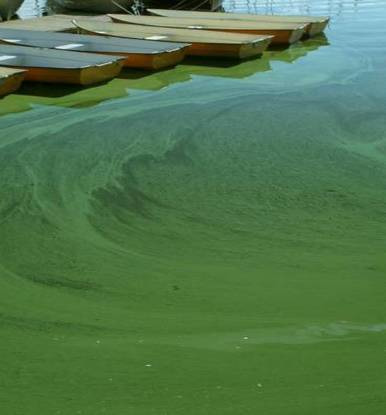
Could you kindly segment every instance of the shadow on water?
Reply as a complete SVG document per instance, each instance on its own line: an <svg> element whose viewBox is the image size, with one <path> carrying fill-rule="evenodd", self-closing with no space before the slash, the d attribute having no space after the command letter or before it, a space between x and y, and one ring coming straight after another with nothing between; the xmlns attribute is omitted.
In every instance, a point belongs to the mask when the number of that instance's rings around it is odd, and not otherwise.
<svg viewBox="0 0 386 415"><path fill-rule="evenodd" d="M184 60L184 64L200 66L206 66L224 68L232 68L240 64L240 61L235 59L221 59L213 58L207 57L209 58L204 58L196 56L187 56ZM251 60L255 60L262 56L260 55L259 57L250 59Z"/></svg>
<svg viewBox="0 0 386 415"><path fill-rule="evenodd" d="M68 85L64 84L60 85L55 85L54 89L51 84L41 83L37 82L24 82L21 88L17 93L19 95L32 96L36 96L48 98L62 98L80 91L86 91L93 87L92 86L88 86ZM105 83L100 85L107 85Z"/></svg>
<svg viewBox="0 0 386 415"><path fill-rule="evenodd" d="M144 78L157 72L163 72L161 71L145 71L138 69L133 69L127 68L123 70L122 71L118 77L120 79L135 80L139 79Z"/></svg>

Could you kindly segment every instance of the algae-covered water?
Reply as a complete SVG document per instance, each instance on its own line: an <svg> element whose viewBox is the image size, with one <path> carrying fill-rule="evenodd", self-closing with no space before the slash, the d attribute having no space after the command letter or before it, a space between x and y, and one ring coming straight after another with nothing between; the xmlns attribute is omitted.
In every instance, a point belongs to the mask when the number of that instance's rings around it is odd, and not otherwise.
<svg viewBox="0 0 386 415"><path fill-rule="evenodd" d="M307 2L310 13L330 13L333 18L325 37L303 42L288 50L269 52L261 59L230 66L192 61L170 70L148 75L132 72L105 85L87 89L26 85L16 94L0 100L0 262L0 415L126 415L310 415L372 415L386 413L386 310L386 87L386 0ZM282 2L282 12L305 12L306 3Z"/></svg>

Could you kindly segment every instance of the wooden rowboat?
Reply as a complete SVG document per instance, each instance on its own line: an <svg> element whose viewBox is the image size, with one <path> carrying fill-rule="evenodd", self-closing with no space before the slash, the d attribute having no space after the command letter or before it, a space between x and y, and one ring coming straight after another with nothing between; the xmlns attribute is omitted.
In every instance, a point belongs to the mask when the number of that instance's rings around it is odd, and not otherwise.
<svg viewBox="0 0 386 415"><path fill-rule="evenodd" d="M201 19L181 18L169 18L153 16L135 16L124 14L110 14L109 16L114 22L163 27L185 29L197 29L230 32L259 35L266 35L275 36L272 40L272 44L288 45L298 41L303 35L307 27L307 24L271 22L254 22L231 20Z"/></svg>
<svg viewBox="0 0 386 415"><path fill-rule="evenodd" d="M0 96L3 96L7 94L11 93L15 91L19 88L25 77L26 71L22 70L4 67L0 67Z"/></svg>
<svg viewBox="0 0 386 415"><path fill-rule="evenodd" d="M201 31L184 29L164 28L147 26L123 24L85 20L73 21L79 29L84 33L113 36L125 38L130 38L171 42L189 43L190 45L187 50L188 55L230 58L237 59L247 58L261 55L270 43L272 37L268 36L247 35L230 33L207 31Z"/></svg>
<svg viewBox="0 0 386 415"><path fill-rule="evenodd" d="M173 66L183 60L189 45L184 43L173 43L161 42L133 39L124 39L108 37L80 35L67 33L45 32L29 30L11 29L4 29L0 27L0 43L13 44L24 46L41 47L62 50L81 52L96 53L120 56L125 57L124 66L138 68L153 70Z"/></svg>
<svg viewBox="0 0 386 415"><path fill-rule="evenodd" d="M45 49L20 46L0 45L0 66L4 66L26 70L25 80L32 81L55 83L65 83L87 85L109 80L117 76L122 69L124 58L93 54Z"/></svg>
<svg viewBox="0 0 386 415"><path fill-rule="evenodd" d="M277 22L284 23L290 23L307 24L306 29L306 34L309 36L317 35L322 33L326 27L329 21L329 17L325 16L301 16L261 15L242 13L207 12L197 11L170 10L168 9L147 9L147 11L153 15L158 16L174 18L208 19L225 20L234 20L258 22L277 23Z"/></svg>
<svg viewBox="0 0 386 415"><path fill-rule="evenodd" d="M16 12L20 7L24 0L0 0L0 17L4 20L9 20Z"/></svg>

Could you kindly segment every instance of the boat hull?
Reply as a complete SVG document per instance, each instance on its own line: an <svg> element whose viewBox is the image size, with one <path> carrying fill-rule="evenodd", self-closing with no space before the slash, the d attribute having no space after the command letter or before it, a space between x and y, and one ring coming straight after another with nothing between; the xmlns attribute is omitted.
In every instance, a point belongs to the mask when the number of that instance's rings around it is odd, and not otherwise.
<svg viewBox="0 0 386 415"><path fill-rule="evenodd" d="M8 69L4 68L0 68L0 96L4 96L13 92L17 91L20 87L25 78L25 71L21 70Z"/></svg>
<svg viewBox="0 0 386 415"><path fill-rule="evenodd" d="M187 54L188 50L188 46L183 48L178 48L174 51L157 53L151 54L135 53L115 52L111 53L105 52L97 52L95 53L108 55L119 56L125 58L123 63L124 67L128 68L132 68L148 70L158 70L166 68L175 66L183 60Z"/></svg>
<svg viewBox="0 0 386 415"><path fill-rule="evenodd" d="M117 6L110 0L52 0L53 5L58 8L70 10L77 10L90 13L107 13L122 12L122 9ZM198 0L192 1L185 3L189 8L198 6L199 9L212 10L218 9L221 5L221 0L210 0L203 3L202 0ZM149 0L145 0L141 2L144 7L160 6L165 7L172 7L181 2L178 0L162 0L164 1L157 0L153 1ZM116 0L116 2L128 10L134 4L133 0ZM180 5L184 8L184 2Z"/></svg>
<svg viewBox="0 0 386 415"><path fill-rule="evenodd" d="M30 67L27 68L15 66L16 68L25 69L26 71L25 80L33 82L52 83L83 85L85 86L104 82L112 79L119 75L123 65L123 61L118 61L96 66L74 69L76 68L52 68Z"/></svg>
<svg viewBox="0 0 386 415"><path fill-rule="evenodd" d="M174 9L177 5L179 10L203 10L207 11L219 9L222 5L223 0L209 0L205 1L201 0L190 0L186 1L174 0L142 0L141 3L143 3L146 9L154 7L160 7L168 9Z"/></svg>
<svg viewBox="0 0 386 415"><path fill-rule="evenodd" d="M314 36L322 33L325 29L329 21L329 17L325 16L292 16L270 15L260 15L244 13L218 12L205 12L159 9L146 9L151 15L163 17L178 18L180 17L194 19L214 19L222 21L226 21L233 20L237 21L264 22L272 23L277 22L307 24L305 31L305 36Z"/></svg>
<svg viewBox="0 0 386 415"><path fill-rule="evenodd" d="M124 59L116 56L112 57L108 57L104 55L91 54L68 51L61 51L53 49L29 47L25 46L0 45L0 67L25 70L25 81L31 81L53 83L62 83L84 85L88 85L105 81L113 78L118 75L123 66Z"/></svg>
<svg viewBox="0 0 386 415"><path fill-rule="evenodd" d="M14 16L16 12L20 7L22 4L24 0L0 0L0 17L4 20L8 20L13 16Z"/></svg>
<svg viewBox="0 0 386 415"><path fill-rule="evenodd" d="M307 30L305 35L309 37L317 36L322 34L326 28L329 22L329 21L328 17L327 19L322 21L316 22L312 22L309 26L308 30Z"/></svg>
<svg viewBox="0 0 386 415"><path fill-rule="evenodd" d="M305 32L304 26L297 29L280 30L262 29L264 30L254 29L249 30L247 29L217 29L207 28L204 30L208 30L222 32L235 33L255 35L266 36L272 36L271 45L275 45L279 46L286 45L290 45L300 40L303 36Z"/></svg>
<svg viewBox="0 0 386 415"><path fill-rule="evenodd" d="M203 43L195 43L190 46L187 54L192 56L213 57L236 59L246 59L260 56L264 52L268 46L270 39L268 39L264 42L262 42L247 44L222 44L210 45Z"/></svg>
<svg viewBox="0 0 386 415"><path fill-rule="evenodd" d="M63 9L72 10L76 10L91 13L105 13L122 12L122 9L112 3L111 0L53 0L54 5L56 5ZM121 5L125 8L130 8L134 1L128 0L117 0L116 2Z"/></svg>

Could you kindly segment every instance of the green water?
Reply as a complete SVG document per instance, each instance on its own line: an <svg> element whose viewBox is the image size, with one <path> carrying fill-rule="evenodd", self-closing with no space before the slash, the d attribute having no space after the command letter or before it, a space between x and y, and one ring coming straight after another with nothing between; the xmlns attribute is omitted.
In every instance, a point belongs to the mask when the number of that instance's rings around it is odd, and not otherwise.
<svg viewBox="0 0 386 415"><path fill-rule="evenodd" d="M386 237L386 30L384 25L386 1L341 3L326 37L301 43L286 51L268 53L262 59L226 67L189 62L174 69L144 76L136 72L98 87L83 90L27 85L18 93L0 100L0 279L0 415L108 414L159 415L302 415L317 414L372 415L386 413L386 317L385 313Z"/></svg>

